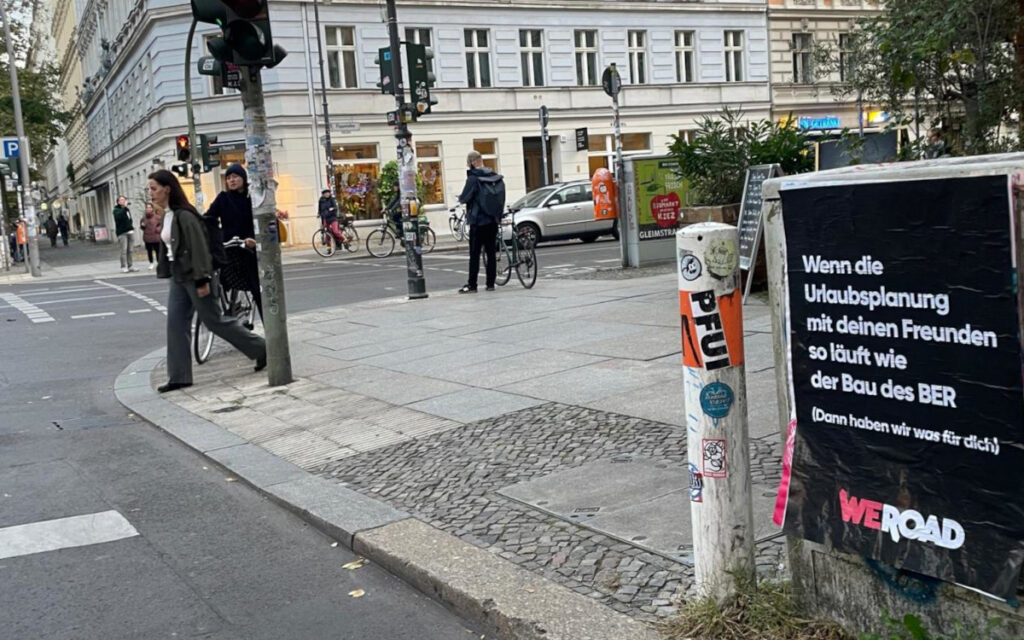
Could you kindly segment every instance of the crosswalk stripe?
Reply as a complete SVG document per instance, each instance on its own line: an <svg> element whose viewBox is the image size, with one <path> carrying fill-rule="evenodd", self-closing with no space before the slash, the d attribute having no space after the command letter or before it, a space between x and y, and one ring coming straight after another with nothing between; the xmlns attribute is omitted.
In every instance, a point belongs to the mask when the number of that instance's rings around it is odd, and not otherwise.
<svg viewBox="0 0 1024 640"><path fill-rule="evenodd" d="M139 535L137 530L116 510L101 512L0 528L0 559L4 559L62 549L85 546L124 539Z"/></svg>
<svg viewBox="0 0 1024 640"><path fill-rule="evenodd" d="M116 312L101 312L99 313L84 314L74 315L70 316L71 319L80 319L93 318L114 316Z"/></svg>
<svg viewBox="0 0 1024 640"><path fill-rule="evenodd" d="M111 288L144 302L154 309L166 315L167 311L165 306L158 301L145 295L115 284L100 280L95 280L94 283Z"/></svg>
<svg viewBox="0 0 1024 640"><path fill-rule="evenodd" d="M53 322L54 320L49 314L33 304L12 293L0 293L0 300L2 300L12 307L24 314L34 323L38 323Z"/></svg>

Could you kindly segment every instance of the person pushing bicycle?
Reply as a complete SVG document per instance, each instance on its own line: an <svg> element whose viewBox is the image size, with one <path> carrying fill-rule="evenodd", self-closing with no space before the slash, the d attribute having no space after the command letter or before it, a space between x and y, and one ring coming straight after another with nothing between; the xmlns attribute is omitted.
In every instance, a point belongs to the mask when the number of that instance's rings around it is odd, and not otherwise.
<svg viewBox="0 0 1024 640"><path fill-rule="evenodd" d="M321 220L322 225L327 228L338 242L340 244L344 246L349 244L350 240L340 228L338 220L338 203L332 195L330 189L324 188L322 192L318 205L318 214Z"/></svg>

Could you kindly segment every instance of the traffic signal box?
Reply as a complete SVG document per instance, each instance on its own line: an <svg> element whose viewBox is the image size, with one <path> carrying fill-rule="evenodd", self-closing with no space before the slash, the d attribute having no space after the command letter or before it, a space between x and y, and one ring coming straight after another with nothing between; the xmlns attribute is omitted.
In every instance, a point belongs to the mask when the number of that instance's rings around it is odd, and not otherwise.
<svg viewBox="0 0 1024 640"><path fill-rule="evenodd" d="M412 113L412 118L416 119L421 115L430 113L432 106L438 102L430 93L435 81L434 73L429 70L433 54L432 50L424 45L408 42L403 42L406 59L405 63L407 71L410 103L408 111ZM380 79L377 84L383 94L396 95L396 85L394 81L390 47L379 48L375 62L378 66ZM401 119L398 112L394 112L396 123ZM405 104L405 94L401 98Z"/></svg>
<svg viewBox="0 0 1024 640"><path fill-rule="evenodd" d="M222 31L222 36L210 39L208 45L211 54L222 63L228 62L240 65L274 68L287 54L286 50L272 42L268 0L191 0L192 11L196 21L218 25Z"/></svg>

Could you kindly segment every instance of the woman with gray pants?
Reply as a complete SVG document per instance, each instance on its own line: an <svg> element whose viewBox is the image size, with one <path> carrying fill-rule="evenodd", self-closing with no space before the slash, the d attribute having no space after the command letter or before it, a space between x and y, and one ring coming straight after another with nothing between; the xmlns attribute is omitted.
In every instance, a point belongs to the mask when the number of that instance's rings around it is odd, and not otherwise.
<svg viewBox="0 0 1024 640"><path fill-rule="evenodd" d="M190 347L190 328L193 312L197 312L201 320L214 334L228 342L256 363L255 370L260 372L266 365L266 348L264 339L254 334L243 326L240 319L223 316L218 295L214 295L213 266L205 224L195 209L188 201L176 177L170 171L160 170L149 175L149 193L154 205L165 210L157 270L157 278L170 278L170 284L167 307L167 360L168 382L157 389L161 393L192 386L192 359Z"/></svg>

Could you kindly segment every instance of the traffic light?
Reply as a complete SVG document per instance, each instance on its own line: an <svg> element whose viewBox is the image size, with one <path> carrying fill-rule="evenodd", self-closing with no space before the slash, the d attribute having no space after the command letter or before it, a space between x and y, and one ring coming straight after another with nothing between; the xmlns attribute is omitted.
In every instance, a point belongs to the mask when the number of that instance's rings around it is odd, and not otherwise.
<svg viewBox="0 0 1024 640"><path fill-rule="evenodd" d="M429 63L433 58L432 49L421 44L406 42L405 44L411 100L415 115L430 114L432 105L437 104L437 100L430 95L430 89L433 85L435 80L434 73L430 71Z"/></svg>
<svg viewBox="0 0 1024 640"><path fill-rule="evenodd" d="M180 164L175 164L170 167L171 171L176 174L183 178L187 178L189 174L188 171L188 166L187 162L184 162Z"/></svg>
<svg viewBox="0 0 1024 640"><path fill-rule="evenodd" d="M378 50L378 54L374 61L379 67L380 80L377 82L377 86L381 89L381 93L394 95L396 90L395 84L392 80L392 73L393 69L392 64L391 51L390 47L383 47Z"/></svg>
<svg viewBox="0 0 1024 640"><path fill-rule="evenodd" d="M183 134L176 137L176 156L179 161L186 162L190 159L190 139L188 134Z"/></svg>
<svg viewBox="0 0 1024 640"><path fill-rule="evenodd" d="M219 61L251 66L256 65L272 68L282 61L288 54L283 47L273 44L269 16L269 0L191 0L193 15L198 22L217 24L222 30L222 37L211 38L208 42L208 47L212 55Z"/></svg>
<svg viewBox="0 0 1024 640"><path fill-rule="evenodd" d="M220 166L220 149L216 145L218 138L217 136L209 136L205 134L199 134L199 139L201 152L202 172L207 172Z"/></svg>

